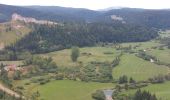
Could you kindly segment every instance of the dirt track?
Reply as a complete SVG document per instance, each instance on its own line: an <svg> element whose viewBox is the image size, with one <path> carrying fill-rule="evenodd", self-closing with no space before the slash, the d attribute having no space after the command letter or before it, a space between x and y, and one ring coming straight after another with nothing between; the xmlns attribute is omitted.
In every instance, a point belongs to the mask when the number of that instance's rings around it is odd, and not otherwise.
<svg viewBox="0 0 170 100"><path fill-rule="evenodd" d="M0 90L1 90L12 96L14 96L18 98L21 96L12 90L6 87L0 83Z"/></svg>

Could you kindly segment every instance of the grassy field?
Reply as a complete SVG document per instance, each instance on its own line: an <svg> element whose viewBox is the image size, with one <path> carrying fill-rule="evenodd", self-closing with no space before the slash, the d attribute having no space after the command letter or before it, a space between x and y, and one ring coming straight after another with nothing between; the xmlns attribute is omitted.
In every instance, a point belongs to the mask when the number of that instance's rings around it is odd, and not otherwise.
<svg viewBox="0 0 170 100"><path fill-rule="evenodd" d="M159 100L170 100L170 89L169 91L170 87L170 82L166 82L162 84L153 84L143 88L141 88L141 90L145 90L150 92L156 95L158 99L159 98L162 98ZM136 90L130 90L126 92L123 93L128 94L134 94Z"/></svg>
<svg viewBox="0 0 170 100"><path fill-rule="evenodd" d="M121 61L119 65L113 69L113 78L117 79L121 76L124 75L128 75L126 76L131 77L135 79L136 80L146 80L151 77L155 77L153 76L161 74L166 74L170 72L169 68L165 66L159 66L155 64L144 60L139 58L134 55L130 54L126 54L122 56Z"/></svg>
<svg viewBox="0 0 170 100"><path fill-rule="evenodd" d="M24 36L26 35L24 34L28 34L31 30L26 26L21 23L17 22L8 22L0 24L0 44L6 45L10 45L8 44L13 43L17 40ZM22 26L22 27L18 29L14 28L13 29L12 27L10 31L6 31L6 29L12 26L12 25L15 26L19 25Z"/></svg>
<svg viewBox="0 0 170 100"><path fill-rule="evenodd" d="M27 89L27 92L33 93L33 91L39 91L41 96L40 99L47 100L79 100L92 100L91 95L94 92L98 89L103 89L110 88L114 87L114 84L110 83L104 83L86 82L73 81L67 80L62 80L60 81L52 81L44 85L25 85L24 88ZM26 80L25 81L15 82L17 84L21 86L25 83L30 81Z"/></svg>
<svg viewBox="0 0 170 100"><path fill-rule="evenodd" d="M126 43L125 43L120 44L124 47L128 47L130 44L132 47L139 46L134 50L139 50L150 49L152 47L163 45L158 42L159 41L151 40L153 41L144 42L140 42Z"/></svg>
<svg viewBox="0 0 170 100"><path fill-rule="evenodd" d="M0 65L2 63L6 65L13 65L14 64L18 66L21 65L23 65L23 62L21 61L0 61Z"/></svg>
<svg viewBox="0 0 170 100"><path fill-rule="evenodd" d="M92 61L106 62L110 62L113 61L116 56L117 55L120 53L113 48L109 47L108 48L106 47L86 47L84 48L80 48L80 57L78 58L78 62L83 62L83 64L86 64L91 62ZM66 67L71 66L76 66L77 64L78 63L74 63L72 62L70 57L71 49L67 49L59 51L49 53L44 55L44 54L40 56L52 57L53 59L57 64L57 65ZM89 53L92 55L84 55L81 53ZM111 52L114 54L103 54L107 52Z"/></svg>
<svg viewBox="0 0 170 100"><path fill-rule="evenodd" d="M66 80L58 81L54 80L44 85L40 85L35 83L31 83L30 85L25 85L25 83L30 83L30 79L26 80L14 81L15 86L22 86L26 89L23 90L25 95L29 95L38 90L39 91L41 95L40 99L49 100L53 100L54 98L58 100L92 100L91 96L92 92L93 92L98 89L109 88L113 88L115 85L111 83L102 83L88 82L88 83L77 81L72 81ZM123 75L127 75L128 77L132 77L136 80L138 81L142 80L146 80L149 78L156 76L160 74L166 74L170 73L170 69L168 67L164 66L157 65L155 64L137 57L133 54L124 53L124 54L121 58L120 64L113 69L113 78L117 79L121 76ZM85 65L93 61L102 62L112 62L114 59L120 52L111 46L109 47L88 47L80 48L80 57L78 58L78 62L82 62ZM132 47L139 45L136 49L132 49L137 51L139 50L150 49L147 51L146 52L159 58L159 60L167 62L169 61L170 54L168 49L162 50L155 49L151 49L151 47L159 46L160 44L154 41L148 41L150 42L130 43L124 43L120 45L127 47L126 46L132 45ZM64 49L66 50L57 51L45 54L40 54L40 56L50 57L54 58L53 59L59 67L67 67L78 66L78 63L74 63L72 62L70 57L71 49ZM156 84L143 88L151 92L156 94L158 97L162 97L163 99L168 100L170 98L168 94L170 94L168 89L170 85L170 82L168 82L164 84ZM134 91L136 90L131 90L125 93L127 93L128 94L136 92ZM105 54L106 52L110 52L112 54ZM22 62L12 62L20 64ZM84 53L88 54L86 55L82 54ZM5 62L8 63L13 63L11 62Z"/></svg>
<svg viewBox="0 0 170 100"><path fill-rule="evenodd" d="M162 62L170 64L170 49L165 48L164 50L155 49L148 51L147 52L147 53L156 57Z"/></svg>

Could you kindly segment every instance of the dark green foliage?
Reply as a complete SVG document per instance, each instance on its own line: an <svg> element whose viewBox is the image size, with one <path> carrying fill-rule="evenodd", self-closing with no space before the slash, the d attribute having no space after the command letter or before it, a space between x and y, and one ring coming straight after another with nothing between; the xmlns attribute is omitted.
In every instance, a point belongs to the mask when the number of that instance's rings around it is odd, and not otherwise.
<svg viewBox="0 0 170 100"><path fill-rule="evenodd" d="M71 58L73 62L76 62L80 54L79 48L77 47L72 47L71 54Z"/></svg>
<svg viewBox="0 0 170 100"><path fill-rule="evenodd" d="M103 82L111 82L113 78L112 77L112 67L104 65L98 65L90 64L84 67L83 68L81 75L81 80L83 81L87 81L88 83L88 81Z"/></svg>
<svg viewBox="0 0 170 100"><path fill-rule="evenodd" d="M64 78L64 74L60 73L56 75L55 78L57 80L63 80Z"/></svg>
<svg viewBox="0 0 170 100"><path fill-rule="evenodd" d="M161 75L157 75L159 76L155 76L154 78L150 78L149 81L152 83L164 83L165 81L165 76ZM167 74L167 76L168 76L168 75Z"/></svg>
<svg viewBox="0 0 170 100"><path fill-rule="evenodd" d="M33 65L34 67L33 68L35 69L32 69L36 72L34 73L39 73L37 72L42 73L53 73L57 72L57 66L55 62L53 62L52 58L46 58L38 57L32 56L34 57L31 57L27 59L23 62L25 65Z"/></svg>
<svg viewBox="0 0 170 100"><path fill-rule="evenodd" d="M150 93L146 91L141 91L140 89L138 90L137 91L134 96L132 100L157 100L156 96L151 94L152 93Z"/></svg>
<svg viewBox="0 0 170 100"><path fill-rule="evenodd" d="M119 84L128 83L128 77L125 75L121 76L119 78Z"/></svg>
<svg viewBox="0 0 170 100"><path fill-rule="evenodd" d="M29 51L33 53L42 53L69 48L76 45L77 46L81 47L88 46L92 46L100 42L128 42L145 41L149 40L158 36L157 32L153 29L148 28L146 27L136 26L118 23L91 23L87 24L73 23L67 23L63 25L50 26L46 25L44 25L36 26L34 31L32 32L28 35L23 38L14 45L15 49L10 47L12 46L6 47L6 49L18 51L25 51L25 50Z"/></svg>
<svg viewBox="0 0 170 100"><path fill-rule="evenodd" d="M16 80L20 80L21 78L21 72L17 70L17 71L14 72L13 79Z"/></svg>
<svg viewBox="0 0 170 100"><path fill-rule="evenodd" d="M151 59L155 61L156 62L158 62L158 59L155 57L151 55L147 54L143 51L139 51L139 52L136 56L148 61L152 60Z"/></svg>
<svg viewBox="0 0 170 100"><path fill-rule="evenodd" d="M12 87L11 81L8 77L8 72L3 68L5 67L2 63L0 66L0 71L1 69L0 74L0 80L5 84L10 87Z"/></svg>
<svg viewBox="0 0 170 100"><path fill-rule="evenodd" d="M32 93L31 98L31 100L37 100L40 96L40 95L39 91Z"/></svg>
<svg viewBox="0 0 170 100"><path fill-rule="evenodd" d="M132 95L120 94L120 91L115 90L117 91L113 92L112 97L114 100L158 100L156 96L155 95L150 93L150 92L145 91L141 91L139 88L134 95Z"/></svg>
<svg viewBox="0 0 170 100"><path fill-rule="evenodd" d="M129 89L137 89L142 88L148 86L148 83L132 83L130 84L129 85Z"/></svg>
<svg viewBox="0 0 170 100"><path fill-rule="evenodd" d="M129 89L129 85L126 83L124 86L125 90L128 90Z"/></svg>
<svg viewBox="0 0 170 100"><path fill-rule="evenodd" d="M114 59L112 63L112 67L114 67L118 65L119 65L120 59L120 58L122 55L122 53L119 55Z"/></svg>
<svg viewBox="0 0 170 100"><path fill-rule="evenodd" d="M10 48L7 49L9 50L1 50L0 53L0 61L11 61L22 60L30 57L32 55L28 52L19 52L14 49L13 45L12 44Z"/></svg>
<svg viewBox="0 0 170 100"><path fill-rule="evenodd" d="M161 38L160 41L162 44L166 44L164 45L168 47L169 50L170 48L170 38L168 37L164 37L166 38Z"/></svg>
<svg viewBox="0 0 170 100"><path fill-rule="evenodd" d="M92 94L92 98L96 100L105 100L105 96L103 91L101 90L97 90L96 92Z"/></svg>
<svg viewBox="0 0 170 100"><path fill-rule="evenodd" d="M21 97L17 98L13 96L9 95L3 91L1 89L0 92L0 100L23 100Z"/></svg>
<svg viewBox="0 0 170 100"><path fill-rule="evenodd" d="M61 67L58 69L58 73L56 73L55 79L57 80L61 80L65 78L66 79L72 80L76 80L78 77L80 80L81 74L80 70L81 70L79 66L75 66L77 67Z"/></svg>
<svg viewBox="0 0 170 100"><path fill-rule="evenodd" d="M131 77L130 76L129 83L136 83L136 81Z"/></svg>

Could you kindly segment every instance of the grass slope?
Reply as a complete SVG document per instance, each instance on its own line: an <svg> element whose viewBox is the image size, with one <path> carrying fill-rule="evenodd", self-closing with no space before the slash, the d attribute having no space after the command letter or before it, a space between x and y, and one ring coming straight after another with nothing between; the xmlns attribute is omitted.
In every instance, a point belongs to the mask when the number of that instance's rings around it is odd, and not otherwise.
<svg viewBox="0 0 170 100"><path fill-rule="evenodd" d="M170 94L169 96L170 92L170 89L169 91L170 87L170 81L168 82L166 82L162 84L153 84L143 88L141 88L141 90L145 90L150 92L156 95L157 97L158 98L162 98L158 100L170 100ZM134 94L136 90L130 90L123 93L124 94Z"/></svg>
<svg viewBox="0 0 170 100"><path fill-rule="evenodd" d="M139 58L131 54L126 54L122 56L121 61L119 65L113 69L113 78L117 79L121 76L123 75L127 75L128 77L132 77L136 80L147 80L148 78L153 77L156 75L161 74L166 74L170 72L168 67L163 66L159 66L153 63L151 63L142 59Z"/></svg>
<svg viewBox="0 0 170 100"><path fill-rule="evenodd" d="M113 61L117 54L118 56L119 52L117 52L114 48L108 47L86 47L84 48L80 48L80 53L91 53L91 55L84 55L80 54L80 58L79 56L78 61L79 63L80 61L84 63L82 64L85 64L86 66L86 64L91 62L92 61L106 62L110 62ZM53 59L57 64L57 65L66 67L71 66L76 66L77 64L78 63L74 63L72 62L70 57L71 49L67 49L59 51L58 51L45 54L44 54L40 56L52 57ZM106 52L113 52L113 54L103 54Z"/></svg>
<svg viewBox="0 0 170 100"><path fill-rule="evenodd" d="M59 80L57 81L52 81L44 85L32 85L34 86L28 85L24 86L24 88L26 88L31 93L38 90L39 91L41 96L40 99L47 100L78 100L92 100L91 95L94 92L98 89L102 89L115 87L114 86L114 84L110 83L103 83L89 82L85 83L87 82L72 81L68 80ZM25 83L23 82L27 82L29 81L24 81L22 82L16 83L20 84L20 85Z"/></svg>
<svg viewBox="0 0 170 100"><path fill-rule="evenodd" d="M156 49L149 51L147 51L147 53L156 57L162 62L170 64L170 60L169 62L170 58L170 49L165 48L164 50L160 50Z"/></svg>
<svg viewBox="0 0 170 100"><path fill-rule="evenodd" d="M0 23L0 44L7 45L11 44L12 43L16 42L16 40L17 40L29 33L31 30L31 29L27 27L27 26L20 22L7 22L5 23ZM12 30L8 31L5 30L9 28L12 28L10 29ZM22 26L19 28L15 28L13 27L18 27L16 26Z"/></svg>

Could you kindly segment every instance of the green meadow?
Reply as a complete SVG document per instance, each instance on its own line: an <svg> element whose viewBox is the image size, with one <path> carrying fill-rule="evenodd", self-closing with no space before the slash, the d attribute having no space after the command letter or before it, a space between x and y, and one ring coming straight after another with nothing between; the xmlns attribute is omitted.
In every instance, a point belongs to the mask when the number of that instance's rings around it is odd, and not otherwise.
<svg viewBox="0 0 170 100"><path fill-rule="evenodd" d="M114 59L120 52L115 50L114 48L110 47L86 47L84 48L80 48L80 57L78 58L78 62L83 62L84 65L85 63L85 65L93 61L104 62L112 62ZM58 66L67 67L71 66L75 66L79 64L77 63L72 62L71 58L70 57L71 53L71 49L64 49L66 50L57 51L45 54L40 55L43 56L48 57L52 57L54 61L55 61ZM83 53L88 53L85 55L83 55ZM112 54L106 54L104 53L109 53L108 52Z"/></svg>
<svg viewBox="0 0 170 100"><path fill-rule="evenodd" d="M120 64L113 69L113 78L117 79L121 76L123 75L127 75L129 77L135 78L134 79L139 81L143 80L147 80L147 79L158 75L161 74L163 75L169 73L170 71L168 67L164 66L160 66L155 64L148 61L142 60L144 59L139 58L132 54L126 54L121 57L121 59Z"/></svg>
<svg viewBox="0 0 170 100"><path fill-rule="evenodd" d="M0 44L3 43L4 45L8 45L12 43L14 43L19 39L27 34L31 31L31 29L19 22L8 22L0 24ZM18 25L22 26L22 27L18 29L12 28L11 27L11 25ZM10 28L12 29L7 31L6 31L9 27Z"/></svg>
<svg viewBox="0 0 170 100"><path fill-rule="evenodd" d="M47 100L80 100L94 100L91 98L91 94L97 90L100 89L114 88L112 87L116 86L112 83L106 83L88 82L73 81L69 80L60 80L52 81L46 84L42 85L32 83L29 85L24 85L24 84L29 82L29 80L25 80L23 81L19 81L13 82L19 86L24 86L26 95L28 96L32 93L38 91L40 92L40 98L38 99Z"/></svg>
<svg viewBox="0 0 170 100"><path fill-rule="evenodd" d="M151 92L151 93L156 95L159 99L160 100L170 100L170 82L164 82L166 83L158 84L153 84L143 88L141 88L141 90L145 90ZM123 92L123 94L134 94L136 90L128 90L130 91Z"/></svg>

